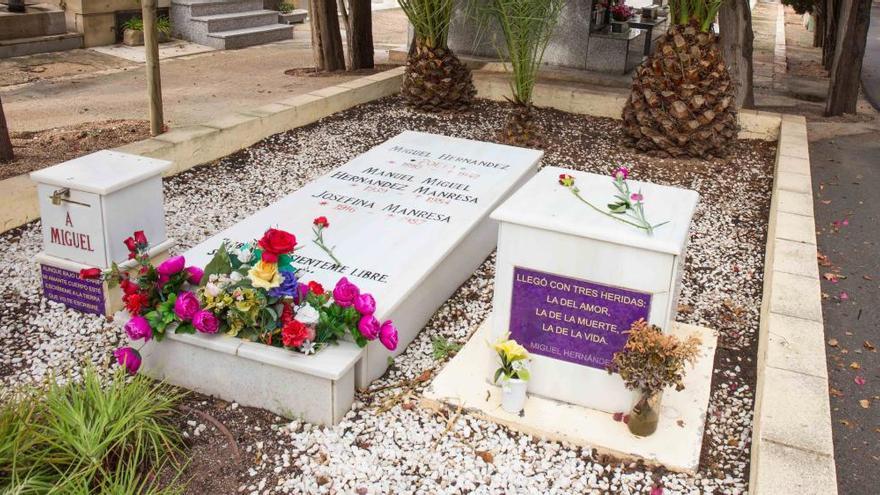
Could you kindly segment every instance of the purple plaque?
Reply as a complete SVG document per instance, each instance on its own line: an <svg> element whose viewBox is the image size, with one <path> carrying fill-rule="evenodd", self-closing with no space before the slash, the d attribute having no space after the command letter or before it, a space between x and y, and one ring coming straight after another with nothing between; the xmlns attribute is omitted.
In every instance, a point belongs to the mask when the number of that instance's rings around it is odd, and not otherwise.
<svg viewBox="0 0 880 495"><path fill-rule="evenodd" d="M632 323L641 318L648 319L651 300L651 294L556 275L520 267L514 267L514 280L512 293L510 327L511 337L532 353L599 369L605 369L615 353L622 349L627 339L627 333Z"/></svg>
<svg viewBox="0 0 880 495"><path fill-rule="evenodd" d="M62 303L74 309L87 313L104 314L105 302L102 280L89 280L79 279L79 273L49 265L41 264L41 270L44 295L50 300Z"/></svg>

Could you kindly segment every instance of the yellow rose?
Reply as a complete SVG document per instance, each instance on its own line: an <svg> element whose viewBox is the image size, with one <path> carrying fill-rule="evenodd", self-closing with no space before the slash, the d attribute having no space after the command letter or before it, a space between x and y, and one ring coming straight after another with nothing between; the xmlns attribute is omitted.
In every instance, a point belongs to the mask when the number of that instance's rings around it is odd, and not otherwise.
<svg viewBox="0 0 880 495"><path fill-rule="evenodd" d="M505 356L508 362L525 359L528 357L528 353L526 349L515 341L510 339L497 342L494 346L495 350Z"/></svg>
<svg viewBox="0 0 880 495"><path fill-rule="evenodd" d="M253 286L258 288L262 288L268 290L280 286L283 279L278 270L276 263L268 263L261 260L254 265L248 272L248 276Z"/></svg>

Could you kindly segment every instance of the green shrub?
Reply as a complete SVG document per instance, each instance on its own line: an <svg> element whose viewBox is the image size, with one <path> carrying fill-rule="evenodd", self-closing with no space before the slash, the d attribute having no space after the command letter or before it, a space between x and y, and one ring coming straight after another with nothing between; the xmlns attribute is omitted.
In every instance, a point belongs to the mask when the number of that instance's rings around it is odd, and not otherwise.
<svg viewBox="0 0 880 495"><path fill-rule="evenodd" d="M131 17L121 25L124 30L128 29L136 31L143 31L143 20L139 17ZM159 17L157 20L157 31L167 36L171 36L171 23L169 17Z"/></svg>
<svg viewBox="0 0 880 495"><path fill-rule="evenodd" d="M291 4L284 2L283 2L278 5L278 11L282 13L289 13L295 10L295 6Z"/></svg>
<svg viewBox="0 0 880 495"><path fill-rule="evenodd" d="M105 384L93 369L86 368L81 381L64 384L51 384L45 389L31 389L22 391L0 406L0 493L7 494L138 494L168 495L180 493L180 487L163 488L155 486L152 475L174 459L181 459L181 439L171 420L181 395L172 389L140 375L128 378L121 369Z"/></svg>

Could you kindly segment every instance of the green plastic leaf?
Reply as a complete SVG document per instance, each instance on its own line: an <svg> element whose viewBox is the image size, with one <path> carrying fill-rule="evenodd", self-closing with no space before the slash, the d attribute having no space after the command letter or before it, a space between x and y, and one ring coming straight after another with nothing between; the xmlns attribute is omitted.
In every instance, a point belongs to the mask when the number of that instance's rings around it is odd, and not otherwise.
<svg viewBox="0 0 880 495"><path fill-rule="evenodd" d="M503 372L503 368L498 368L495 373L494 376L493 383L498 383L499 380Z"/></svg>
<svg viewBox="0 0 880 495"><path fill-rule="evenodd" d="M224 241L218 249L211 261L204 267L204 274L201 281L200 286L204 287L207 283L211 275L228 274L233 270L229 254L226 247L226 243Z"/></svg>
<svg viewBox="0 0 880 495"><path fill-rule="evenodd" d="M182 323L175 329L174 333L179 334L192 334L196 333L196 329L192 324L187 322L188 323Z"/></svg>

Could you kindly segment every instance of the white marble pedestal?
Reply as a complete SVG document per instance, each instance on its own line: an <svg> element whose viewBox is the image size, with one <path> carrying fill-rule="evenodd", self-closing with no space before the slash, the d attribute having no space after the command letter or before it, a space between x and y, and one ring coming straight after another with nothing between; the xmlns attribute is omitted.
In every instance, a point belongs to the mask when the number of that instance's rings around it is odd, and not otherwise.
<svg viewBox="0 0 880 495"><path fill-rule="evenodd" d="M557 181L560 174L572 174L582 197L601 209L614 200L617 191L611 177L547 166L492 213L491 218L499 221L499 230L494 301L493 340L508 333L532 354L530 393L607 412L627 410L634 399L617 374L606 373L614 353L623 349L631 324L641 318L668 331L675 317L690 223L699 196L694 191L630 180L630 191L644 195L646 216L652 224L669 222L655 229L652 235L591 209Z"/></svg>

